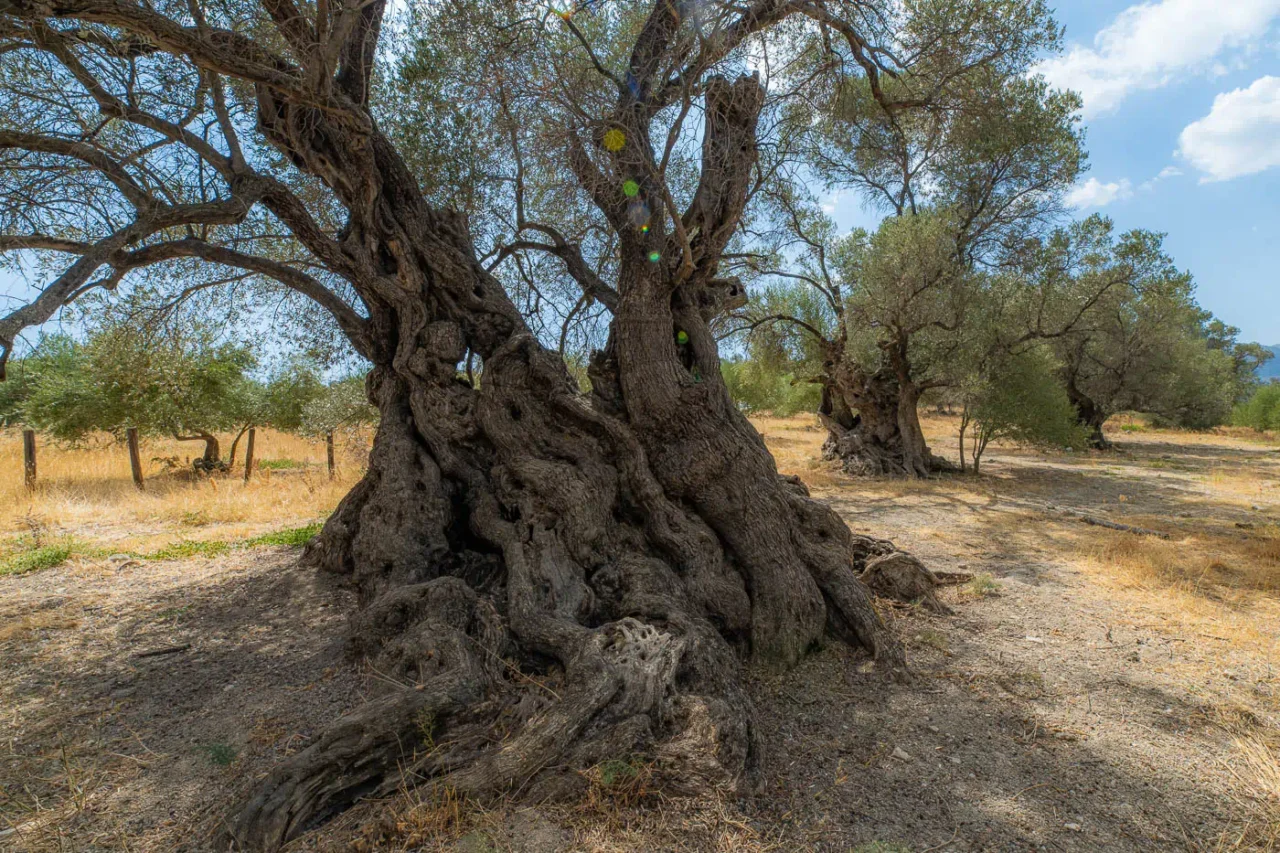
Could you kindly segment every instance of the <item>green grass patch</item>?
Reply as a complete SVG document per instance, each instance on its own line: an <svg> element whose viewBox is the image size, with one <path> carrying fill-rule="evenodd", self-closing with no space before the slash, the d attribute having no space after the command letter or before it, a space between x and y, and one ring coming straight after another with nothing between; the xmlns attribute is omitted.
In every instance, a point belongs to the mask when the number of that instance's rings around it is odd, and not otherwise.
<svg viewBox="0 0 1280 853"><path fill-rule="evenodd" d="M966 585L969 592L974 595L980 597L986 597L998 595L1002 588L1001 584L989 573L978 573Z"/></svg>
<svg viewBox="0 0 1280 853"><path fill-rule="evenodd" d="M322 530L323 523L318 522L300 527L282 529L244 540L231 542L220 540L183 540L149 552L126 551L108 547L88 547L69 538L38 546L27 535L0 541L0 576L17 575L57 567L73 556L95 559L126 558L133 560L179 560L200 557L210 558L222 556L234 549L276 546L289 547L303 547Z"/></svg>
<svg viewBox="0 0 1280 853"><path fill-rule="evenodd" d="M185 559L195 557L214 557L223 555L230 550L230 544L223 541L198 541L184 540L146 555L145 559L154 560Z"/></svg>
<svg viewBox="0 0 1280 853"><path fill-rule="evenodd" d="M69 542L27 548L6 556L0 562L0 576L17 575L53 568L62 564L71 557L75 546Z"/></svg>
<svg viewBox="0 0 1280 853"><path fill-rule="evenodd" d="M635 779L639 774L641 768L639 762L633 758L625 759L610 759L603 762L599 765L601 785L606 788L612 788Z"/></svg>
<svg viewBox="0 0 1280 853"><path fill-rule="evenodd" d="M300 547L310 542L320 532L323 523L315 523L301 527L285 529L266 534L247 540L243 543L246 547L275 546Z"/></svg>
<svg viewBox="0 0 1280 853"><path fill-rule="evenodd" d="M228 744L222 743L217 743L213 744L203 745L200 748L207 756L211 763L221 767L228 767L233 763L236 757L236 750Z"/></svg>
<svg viewBox="0 0 1280 853"><path fill-rule="evenodd" d="M279 459L264 459L255 461L255 467L262 470L286 470L310 467L314 463L285 458Z"/></svg>

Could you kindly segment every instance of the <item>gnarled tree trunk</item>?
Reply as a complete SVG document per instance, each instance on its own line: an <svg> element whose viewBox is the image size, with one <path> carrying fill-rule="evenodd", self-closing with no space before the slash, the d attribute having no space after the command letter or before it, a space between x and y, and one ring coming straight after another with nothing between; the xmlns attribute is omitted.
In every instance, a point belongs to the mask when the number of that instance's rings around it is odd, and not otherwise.
<svg viewBox="0 0 1280 853"><path fill-rule="evenodd" d="M498 281L478 263L464 216L427 206L405 164L374 127L339 128L313 107L280 101L260 90L261 128L292 160L323 179L354 213L340 245L369 310L367 348L375 364L367 390L382 413L367 474L342 502L308 552L308 559L356 587L361 607L352 622L352 644L381 674L385 695L347 718L274 772L229 823L232 837L244 847L271 850L360 796L384 794L408 779L437 779L470 796L520 791L541 797L574 789L581 770L609 757L643 753L676 788L748 780L761 752L741 674L744 660L775 668L791 665L828 632L867 649L887 673L904 673L903 649L881 620L859 575L870 558L893 551L888 543L853 535L830 508L811 500L800 485L780 477L762 439L732 403L721 377L710 317L719 309L714 262L690 270L657 228L623 242L614 321L608 346L592 360L593 396L581 397L560 356L537 341ZM762 91L752 78L708 86L706 147L721 147L749 166ZM691 214L707 218L700 240L725 240L744 204L746 182L705 175ZM457 378L457 366L474 352L484 360L479 388Z"/></svg>
<svg viewBox="0 0 1280 853"><path fill-rule="evenodd" d="M1069 381L1066 386L1068 397L1075 408L1077 422L1089 432L1089 445L1095 449L1102 450L1111 450L1114 446L1104 435L1103 427L1108 418L1108 414L1091 399L1077 388L1074 382Z"/></svg>
<svg viewBox="0 0 1280 853"><path fill-rule="evenodd" d="M400 784L399 765L472 794L524 790L544 796L577 784L575 771L612 756L647 753L668 781L682 787L740 782L759 755L750 702L740 685L743 658L771 667L790 665L829 632L869 649L891 673L904 668L901 648L879 619L858 576L871 558L893 552L888 543L852 535L834 512L779 476L760 436L733 406L720 379L713 335L696 309L678 308L637 281L620 308L614 341L596 361L597 405L578 395L560 359L518 327L484 354L486 370L480 389L453 378L465 347L461 325L449 319L424 323L394 364L377 366L368 387L382 414L367 475L344 500L308 553L308 558L356 586L362 607L353 620L354 647L400 686L279 769L236 819L235 836L250 847L272 848L358 796L388 791ZM690 336L693 364L680 364L675 341L678 329Z"/></svg>
<svg viewBox="0 0 1280 853"><path fill-rule="evenodd" d="M203 441L205 445L202 456L193 463L196 471L210 471L223 467L220 454L220 443L216 435L203 430L197 430L193 434L185 435L174 434L174 438L179 441Z"/></svg>
<svg viewBox="0 0 1280 853"><path fill-rule="evenodd" d="M846 366L838 366L825 378L819 417L829 434L823 446L824 459L839 461L845 472L858 476L926 477L933 473L953 470L953 465L931 453L924 437L918 414L919 393L911 386L905 386L887 369L868 374Z"/></svg>
<svg viewBox="0 0 1280 853"><path fill-rule="evenodd" d="M536 342L498 283L475 262L461 217L448 222L392 189L414 185L397 158L381 162L383 220L406 237L377 236L397 252L396 305L379 306L371 320L394 345L370 375L369 390L382 415L367 475L340 505L308 553L312 561L356 586L362 606L352 623L354 646L398 686L280 767L233 820L233 836L249 848L272 849L358 796L388 792L401 783L402 770L475 794L522 790L545 795L576 783L576 771L611 756L644 752L679 787L746 779L760 752L740 674L744 657L770 667L791 665L828 631L868 649L889 673L904 670L903 650L879 618L859 575L869 558L891 552L889 544L851 534L834 512L779 476L763 441L732 403L720 375L715 342L696 292L669 284L670 268L641 257L624 257L622 297L609 347L593 363L594 400L582 399L558 355ZM484 380L477 389L455 377L469 347L484 358Z"/></svg>

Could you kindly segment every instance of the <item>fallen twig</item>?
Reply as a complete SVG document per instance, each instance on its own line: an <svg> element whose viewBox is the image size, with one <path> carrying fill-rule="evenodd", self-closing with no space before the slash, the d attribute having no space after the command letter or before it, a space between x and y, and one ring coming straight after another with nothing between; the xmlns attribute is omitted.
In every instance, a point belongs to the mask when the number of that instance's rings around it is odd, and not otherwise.
<svg viewBox="0 0 1280 853"><path fill-rule="evenodd" d="M1139 535L1155 537L1164 540L1172 540L1172 535L1164 532L1110 521L1075 510L1049 505L1047 509L1075 518L1089 525Z"/></svg>
<svg viewBox="0 0 1280 853"><path fill-rule="evenodd" d="M1110 521L1082 514L1072 513L1086 524L1139 535L1155 537L1164 540L1171 540L1172 536L1167 533L1150 529Z"/></svg>
<svg viewBox="0 0 1280 853"><path fill-rule="evenodd" d="M135 659L154 657L185 652L191 648L191 644L183 644L140 652L134 655Z"/></svg>

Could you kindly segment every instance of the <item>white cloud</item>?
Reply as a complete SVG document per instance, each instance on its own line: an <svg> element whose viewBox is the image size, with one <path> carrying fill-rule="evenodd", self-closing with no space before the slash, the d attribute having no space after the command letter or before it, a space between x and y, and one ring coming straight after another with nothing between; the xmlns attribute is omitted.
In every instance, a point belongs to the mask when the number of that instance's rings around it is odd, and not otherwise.
<svg viewBox="0 0 1280 853"><path fill-rule="evenodd" d="M1218 95L1209 114L1185 128L1181 134L1179 155L1205 174L1201 181L1222 181L1257 173L1280 165L1280 77L1264 76L1247 88Z"/></svg>
<svg viewBox="0 0 1280 853"><path fill-rule="evenodd" d="M1184 174L1182 170L1175 166L1170 165L1161 170L1156 176L1144 182L1140 185L1140 189L1145 192L1152 190L1161 182Z"/></svg>
<svg viewBox="0 0 1280 853"><path fill-rule="evenodd" d="M1223 74L1231 66L1220 54L1256 47L1263 39L1272 21L1280 15L1280 0L1162 0L1131 5L1095 36L1092 48L1074 44L1064 55L1042 62L1038 69L1054 86L1081 92L1086 117L1114 111L1133 91L1160 88L1189 73Z"/></svg>
<svg viewBox="0 0 1280 853"><path fill-rule="evenodd" d="M1096 178L1090 178L1085 183L1078 185L1069 192L1066 198L1067 205L1079 209L1104 207L1116 201L1122 201L1133 197L1132 185L1129 179L1122 179L1118 182L1102 183Z"/></svg>

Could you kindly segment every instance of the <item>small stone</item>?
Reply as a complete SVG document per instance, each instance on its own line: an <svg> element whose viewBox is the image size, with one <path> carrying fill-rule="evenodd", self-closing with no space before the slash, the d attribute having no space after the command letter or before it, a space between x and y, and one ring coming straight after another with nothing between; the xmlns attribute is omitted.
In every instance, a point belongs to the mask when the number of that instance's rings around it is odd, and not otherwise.
<svg viewBox="0 0 1280 853"><path fill-rule="evenodd" d="M111 562L126 562L131 559L130 555L122 553L117 553L109 556L108 559Z"/></svg>
<svg viewBox="0 0 1280 853"><path fill-rule="evenodd" d="M955 756L951 756L949 759L952 764L957 765L961 764L961 760Z"/></svg>
<svg viewBox="0 0 1280 853"><path fill-rule="evenodd" d="M937 726L929 725L928 730L934 733L940 733L940 729Z"/></svg>
<svg viewBox="0 0 1280 853"><path fill-rule="evenodd" d="M1075 823L1065 823L1064 826L1067 830L1074 832L1081 832L1083 828L1081 824Z"/></svg>
<svg viewBox="0 0 1280 853"><path fill-rule="evenodd" d="M895 747L891 754L893 758L897 759L904 762L910 762L914 760L912 756L906 752L900 747Z"/></svg>

